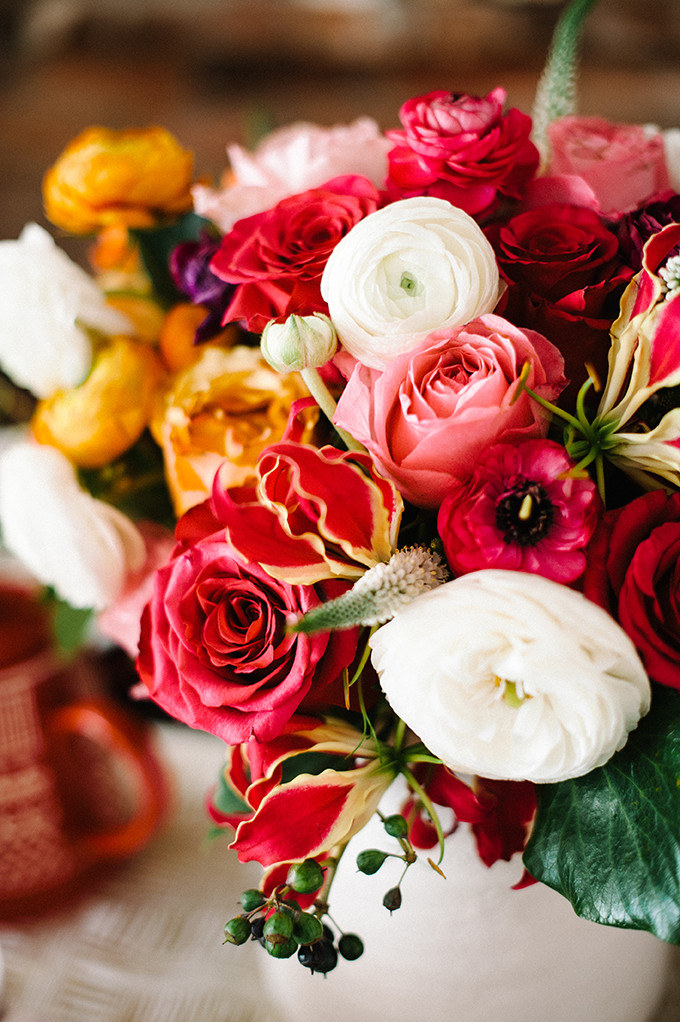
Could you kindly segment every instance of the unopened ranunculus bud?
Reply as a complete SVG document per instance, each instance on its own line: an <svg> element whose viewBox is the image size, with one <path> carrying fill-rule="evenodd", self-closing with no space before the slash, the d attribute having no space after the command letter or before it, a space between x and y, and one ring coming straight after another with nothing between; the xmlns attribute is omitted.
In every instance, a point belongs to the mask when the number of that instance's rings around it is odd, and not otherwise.
<svg viewBox="0 0 680 1022"><path fill-rule="evenodd" d="M320 367L327 363L334 355L337 347L337 335L330 318L320 312L307 316L290 315L284 323L269 321L261 336L261 348L263 356L272 367L282 373Z"/></svg>

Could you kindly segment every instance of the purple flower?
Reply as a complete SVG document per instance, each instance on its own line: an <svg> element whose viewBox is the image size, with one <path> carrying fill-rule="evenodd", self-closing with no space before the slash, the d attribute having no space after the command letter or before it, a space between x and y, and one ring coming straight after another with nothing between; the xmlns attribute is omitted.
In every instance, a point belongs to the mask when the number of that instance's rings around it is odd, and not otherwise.
<svg viewBox="0 0 680 1022"><path fill-rule="evenodd" d="M221 240L214 238L205 230L198 241L187 241L177 246L172 253L170 260L170 271L177 287L194 303L206 306L209 312L196 331L195 342L200 343L207 341L221 332L223 314L230 302L235 290L235 285L226 283L215 275L210 269L210 263L214 254L220 248Z"/></svg>
<svg viewBox="0 0 680 1022"><path fill-rule="evenodd" d="M484 449L469 479L455 485L444 500L439 511L438 528L451 571L458 575L485 568L498 568L536 573L564 584L572 583L585 569L585 548L597 523L600 505L595 484L589 479L569 474L574 465L561 445L549 440L536 439L514 445L499 443Z"/></svg>
<svg viewBox="0 0 680 1022"><path fill-rule="evenodd" d="M625 215L616 226L621 254L627 263L636 272L641 269L644 244L652 236L669 223L680 222L680 194L668 193L666 195Z"/></svg>

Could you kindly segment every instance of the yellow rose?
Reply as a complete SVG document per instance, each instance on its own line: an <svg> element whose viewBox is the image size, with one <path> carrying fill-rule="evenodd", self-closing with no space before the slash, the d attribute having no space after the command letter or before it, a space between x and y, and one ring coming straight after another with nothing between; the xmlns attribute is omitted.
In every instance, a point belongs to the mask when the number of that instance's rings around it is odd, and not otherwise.
<svg viewBox="0 0 680 1022"><path fill-rule="evenodd" d="M146 344L118 335L97 351L91 372L81 385L71 390L58 392L51 398L38 403L31 425L34 436L40 442L57 448L80 468L99 468L121 455L138 440L150 419L155 395L162 379L163 371L158 355Z"/></svg>
<svg viewBox="0 0 680 1022"><path fill-rule="evenodd" d="M292 401L309 395L298 373L279 374L264 362L258 349L238 345L230 349L208 345L203 347L197 361L176 375L163 397L151 423L151 429L164 454L167 481L178 516L209 496L216 469L226 460L229 468L225 470L225 485L242 485L255 480L254 467L262 450L280 439L286 427ZM315 406L305 412L305 429L303 440L310 440L319 411Z"/></svg>
<svg viewBox="0 0 680 1022"><path fill-rule="evenodd" d="M193 158L166 129L155 126L143 129L114 130L93 126L82 132L65 149L43 178L43 197L46 215L56 226L76 234L87 234L113 223L140 228L152 226L160 215L181 213L191 208L192 203L190 190L193 178Z"/></svg>

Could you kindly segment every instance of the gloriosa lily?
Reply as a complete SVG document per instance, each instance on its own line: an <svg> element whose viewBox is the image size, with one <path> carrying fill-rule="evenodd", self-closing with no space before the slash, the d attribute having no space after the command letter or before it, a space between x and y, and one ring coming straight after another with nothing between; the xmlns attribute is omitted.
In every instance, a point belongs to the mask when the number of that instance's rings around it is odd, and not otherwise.
<svg viewBox="0 0 680 1022"><path fill-rule="evenodd" d="M369 456L361 453L340 451L332 447L315 448L309 445L287 441L269 446L257 461L257 486L225 489L217 473L213 493L214 508L225 526L229 543L244 559L258 561L272 577L294 584L313 584L327 578L358 578L371 566L388 561L395 547L403 503L394 485L378 475Z"/></svg>
<svg viewBox="0 0 680 1022"><path fill-rule="evenodd" d="M240 862L257 861L266 867L331 854L336 847L341 847L368 822L397 773L396 763L381 759L382 748L371 738L365 738L352 726L335 719L298 718L293 720L280 738L268 743L249 742L230 748L224 778L228 787L243 803L242 811L220 813L213 804L212 815L217 822L233 827L237 833L230 847L236 850ZM338 768L328 767L319 773L301 772L286 780L292 770L309 768L314 763L336 763ZM299 765L293 761L302 756Z"/></svg>
<svg viewBox="0 0 680 1022"><path fill-rule="evenodd" d="M668 263L680 249L680 223L668 225L647 241L644 251L643 266L622 295L619 318L612 325L608 377L596 414L590 421L584 411L584 397L593 380L586 381L578 396L575 416L529 392L533 398L567 423L565 445L569 455L578 462L577 470L594 463L601 494L604 498L602 458L606 457L647 489L658 488L664 479L676 486L680 485L680 410L676 389L680 384L680 279L675 285L675 262ZM521 378L516 395L526 388Z"/></svg>
<svg viewBox="0 0 680 1022"><path fill-rule="evenodd" d="M622 296L620 316L613 325L608 378L597 413L598 420L616 425L609 438L610 459L649 488L651 477L658 476L676 485L680 485L680 408L676 407L677 397L670 390L680 384L680 290L669 288L661 273L680 244L680 224L670 224L649 239L644 250L643 266ZM651 485L659 485L652 478Z"/></svg>

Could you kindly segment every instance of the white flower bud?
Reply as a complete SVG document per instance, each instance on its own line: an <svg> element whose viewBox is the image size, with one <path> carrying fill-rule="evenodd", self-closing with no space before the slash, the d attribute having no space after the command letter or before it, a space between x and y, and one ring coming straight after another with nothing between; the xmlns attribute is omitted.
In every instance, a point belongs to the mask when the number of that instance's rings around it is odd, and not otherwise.
<svg viewBox="0 0 680 1022"><path fill-rule="evenodd" d="M269 321L261 336L261 349L264 358L273 368L282 373L320 367L327 363L334 355L337 347L337 335L331 320L321 312L306 316L291 315L284 323Z"/></svg>

